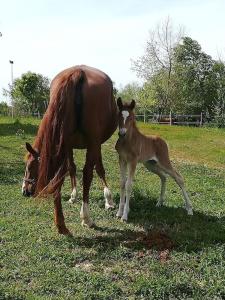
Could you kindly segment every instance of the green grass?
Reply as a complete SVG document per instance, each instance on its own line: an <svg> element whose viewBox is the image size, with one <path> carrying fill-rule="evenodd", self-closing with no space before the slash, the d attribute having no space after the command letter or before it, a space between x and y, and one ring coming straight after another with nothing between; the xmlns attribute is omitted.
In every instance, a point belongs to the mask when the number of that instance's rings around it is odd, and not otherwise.
<svg viewBox="0 0 225 300"><path fill-rule="evenodd" d="M167 201L163 208L154 207L159 195L160 183L157 177L145 171L144 166L138 165L131 201L131 210L128 223L123 223L115 217L116 211L105 211L101 185L98 178L94 177L90 197L90 212L98 228L93 229L83 228L80 223L79 213L81 204L81 181L83 164L85 155L83 151L73 151L78 168L79 201L73 205L67 203L71 191L68 177L65 181L62 198L66 223L74 237L59 236L53 223L53 204L51 200L45 201L21 197L21 185L24 169L25 140L32 143L39 121L35 119L24 119L14 122L10 119L0 118L0 288L0 299L148 299L225 299L225 131L216 129L161 126L138 124L142 131L147 134L157 134L165 138L168 142L173 163L185 178L187 188L193 202L194 216L188 216L183 208L182 198L179 190L171 178L168 182ZM117 207L119 202L119 178L118 159L114 147L117 133L103 145L103 159L108 179Z"/></svg>

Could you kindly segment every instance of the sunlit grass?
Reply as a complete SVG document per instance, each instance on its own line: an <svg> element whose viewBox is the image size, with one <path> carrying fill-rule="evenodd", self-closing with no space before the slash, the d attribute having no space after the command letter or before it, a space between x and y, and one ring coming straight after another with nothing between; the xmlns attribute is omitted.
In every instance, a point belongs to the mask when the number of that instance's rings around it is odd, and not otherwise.
<svg viewBox="0 0 225 300"><path fill-rule="evenodd" d="M138 165L131 201L131 210L128 223L123 223L115 218L116 211L105 212L104 208L103 193L99 179L95 175L90 196L90 212L98 228L88 229L81 226L79 215L82 192L82 171L85 154L82 150L74 150L74 156L78 171L78 202L73 205L67 203L71 191L69 178L67 178L63 187L62 198L66 224L73 234L71 238L58 235L53 222L53 204L51 200L37 200L21 197L21 181L24 170L25 141L32 142L39 122L37 119L22 119L16 122L9 119L0 119L0 292L0 299L130 299L225 299L225 186L224 153L225 131L215 129L149 125L138 123L139 128L146 134L158 134L168 141L172 160L175 166L184 177L194 207L194 215L190 217L183 208L182 195L173 180L168 181L166 206L159 208L154 207L159 195L160 182L157 177L147 172L142 165ZM116 134L103 145L103 158L108 180L117 206L119 201L119 176L118 159L114 147L117 138ZM170 239L172 244L165 261L160 258L166 250L156 243L151 246L151 240L143 240L150 233L163 233Z"/></svg>

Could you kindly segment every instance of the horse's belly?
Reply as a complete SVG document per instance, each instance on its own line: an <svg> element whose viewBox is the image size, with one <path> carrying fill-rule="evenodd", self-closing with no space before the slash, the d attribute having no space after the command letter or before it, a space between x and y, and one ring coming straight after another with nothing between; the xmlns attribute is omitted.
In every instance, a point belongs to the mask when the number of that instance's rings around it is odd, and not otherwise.
<svg viewBox="0 0 225 300"><path fill-rule="evenodd" d="M79 132L77 132L71 136L70 140L70 144L72 148L77 149L86 149L87 147L87 142L84 136L84 135Z"/></svg>

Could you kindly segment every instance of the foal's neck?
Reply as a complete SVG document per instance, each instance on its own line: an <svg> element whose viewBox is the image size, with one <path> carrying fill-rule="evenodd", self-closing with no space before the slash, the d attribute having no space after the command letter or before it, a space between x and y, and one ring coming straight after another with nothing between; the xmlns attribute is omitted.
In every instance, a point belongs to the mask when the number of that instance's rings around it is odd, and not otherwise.
<svg viewBox="0 0 225 300"><path fill-rule="evenodd" d="M135 122L133 125L128 131L126 135L127 137L127 141L134 141L134 139L136 140L141 134L137 127L136 126Z"/></svg>

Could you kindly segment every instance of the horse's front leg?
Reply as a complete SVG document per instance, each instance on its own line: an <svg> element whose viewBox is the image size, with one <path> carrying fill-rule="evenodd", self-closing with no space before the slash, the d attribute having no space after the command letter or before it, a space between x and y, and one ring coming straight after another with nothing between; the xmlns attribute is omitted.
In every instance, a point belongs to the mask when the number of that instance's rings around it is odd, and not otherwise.
<svg viewBox="0 0 225 300"><path fill-rule="evenodd" d="M90 217L89 208L89 193L90 187L93 177L93 171L96 160L95 159L96 157L94 151L90 149L87 149L86 160L85 165L83 171L83 200L80 215L82 221L82 225L88 226L89 227L93 227L94 223Z"/></svg>
<svg viewBox="0 0 225 300"><path fill-rule="evenodd" d="M129 204L130 200L130 197L132 189L133 180L136 168L137 162L135 161L128 163L128 173L127 180L125 185L126 193L126 200L124 208L122 217L122 221L126 221L128 220L128 216L130 208Z"/></svg>
<svg viewBox="0 0 225 300"><path fill-rule="evenodd" d="M121 156L120 158L119 156L120 173L120 199L119 208L117 213L116 216L120 218L123 214L125 202L125 187L126 181L127 165L126 161L122 160Z"/></svg>
<svg viewBox="0 0 225 300"><path fill-rule="evenodd" d="M58 233L66 235L70 235L71 234L70 232L65 225L64 218L61 201L61 193L59 188L54 194L54 219L56 226L58 230Z"/></svg>

